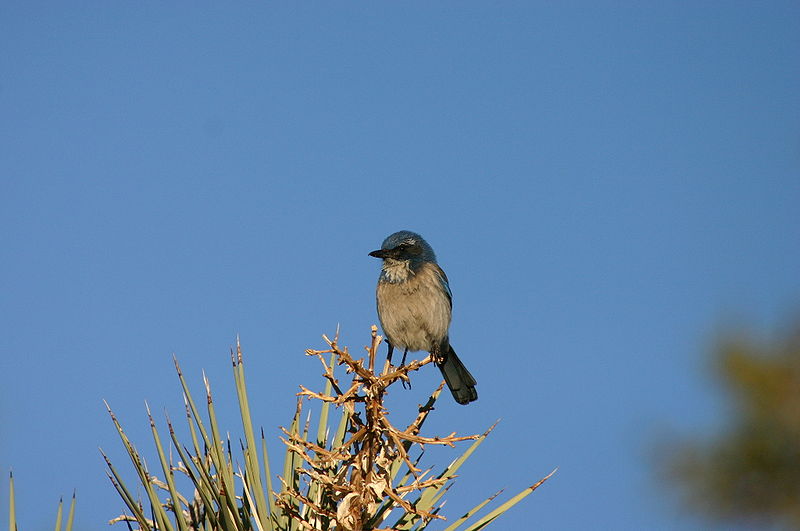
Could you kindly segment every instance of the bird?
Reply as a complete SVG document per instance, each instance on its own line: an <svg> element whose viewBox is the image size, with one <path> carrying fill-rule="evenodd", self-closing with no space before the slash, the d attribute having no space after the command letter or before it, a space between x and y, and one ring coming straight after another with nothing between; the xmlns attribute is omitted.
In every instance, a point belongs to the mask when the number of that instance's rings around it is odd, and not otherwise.
<svg viewBox="0 0 800 531"><path fill-rule="evenodd" d="M388 344L388 358L390 364L394 348L404 349L402 366L409 351L426 351L431 354L456 402L465 405L477 399L476 381L457 355L449 341L449 329L452 313L452 295L446 274L438 264L433 249L423 237L413 231L403 230L394 233L385 238L380 249L370 252L370 256L383 259L376 290L376 299L378 316Z"/></svg>

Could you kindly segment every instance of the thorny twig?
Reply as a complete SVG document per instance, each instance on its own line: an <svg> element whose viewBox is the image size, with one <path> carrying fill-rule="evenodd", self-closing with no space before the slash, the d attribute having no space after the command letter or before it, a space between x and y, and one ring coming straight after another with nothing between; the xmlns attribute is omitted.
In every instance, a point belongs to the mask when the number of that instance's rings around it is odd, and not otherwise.
<svg viewBox="0 0 800 531"><path fill-rule="evenodd" d="M432 362L431 355L398 368L386 362L379 372L375 370L378 348L383 340L373 325L371 343L367 348L368 359L354 359L346 348L338 347L338 333L333 340L323 336L329 348L322 350L307 349L306 354L318 358L323 367L323 377L331 383L332 395L316 392L301 385L298 396L322 401L345 409L350 413L348 422L350 437L335 447L325 448L285 429L283 441L303 462L294 472L315 482L317 490L314 500L294 489L287 481L279 503L296 520L303 520L303 514L290 500L299 501L317 515L338 521L344 530L357 527L371 518L374 510L388 498L393 506L402 508L412 518L425 520L442 519L437 508L425 510L406 499L409 494L444 485L449 477L422 479L429 471L422 472L408 454L414 444L422 450L427 444L451 446L458 442L477 439L481 435L459 436L453 433L445 437L423 437L419 432L442 388L438 387L426 404L420 406L418 416L404 429L395 427L390 421L383 402L386 389L399 380L408 381L409 374ZM409 485L394 485L392 469L398 458L415 478ZM348 385L335 378L335 365L344 366L346 373L353 375ZM334 515L330 508L319 501L326 498L338 504L340 514ZM326 360L332 353L334 358L333 365ZM310 520L304 520L301 526L305 529Z"/></svg>

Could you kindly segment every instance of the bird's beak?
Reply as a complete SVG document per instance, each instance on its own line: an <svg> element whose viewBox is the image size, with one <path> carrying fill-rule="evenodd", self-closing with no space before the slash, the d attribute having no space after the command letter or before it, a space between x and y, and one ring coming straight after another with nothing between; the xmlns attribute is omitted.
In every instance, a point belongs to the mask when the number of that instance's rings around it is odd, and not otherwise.
<svg viewBox="0 0 800 531"><path fill-rule="evenodd" d="M369 257L370 256L383 259L390 255L390 250L382 249L381 249L373 251L369 253Z"/></svg>

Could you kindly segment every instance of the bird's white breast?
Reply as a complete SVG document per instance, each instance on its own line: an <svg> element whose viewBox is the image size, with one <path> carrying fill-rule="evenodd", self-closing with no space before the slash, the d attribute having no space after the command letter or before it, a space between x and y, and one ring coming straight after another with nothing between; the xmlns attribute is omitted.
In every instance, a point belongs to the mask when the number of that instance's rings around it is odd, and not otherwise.
<svg viewBox="0 0 800 531"><path fill-rule="evenodd" d="M377 289L378 311L383 329L391 343L397 347L414 351L424 350L429 352L448 336L451 312L449 299L442 287L438 275L434 270L424 267L416 273L407 271L407 280L395 282L380 282ZM404 274L401 268L392 272L398 276Z"/></svg>

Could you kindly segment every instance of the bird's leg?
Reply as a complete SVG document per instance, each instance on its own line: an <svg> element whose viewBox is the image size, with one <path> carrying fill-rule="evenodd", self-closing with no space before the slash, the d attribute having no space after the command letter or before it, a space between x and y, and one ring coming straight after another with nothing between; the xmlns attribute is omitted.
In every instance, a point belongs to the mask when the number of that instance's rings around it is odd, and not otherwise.
<svg viewBox="0 0 800 531"><path fill-rule="evenodd" d="M394 347L388 340L386 341L388 348L387 359L390 365L391 365L392 358L393 354Z"/></svg>
<svg viewBox="0 0 800 531"><path fill-rule="evenodd" d="M437 345L430 353L433 359L434 363L440 366L444 363L445 359L445 354L447 351L447 349L443 349L442 347Z"/></svg>
<svg viewBox="0 0 800 531"><path fill-rule="evenodd" d="M405 348L400 367L404 367L405 366L406 358L408 352L408 348ZM401 380L401 383L404 389L411 389L411 385L410 381L406 382L405 380ZM406 383L408 383L408 387L406 387Z"/></svg>

